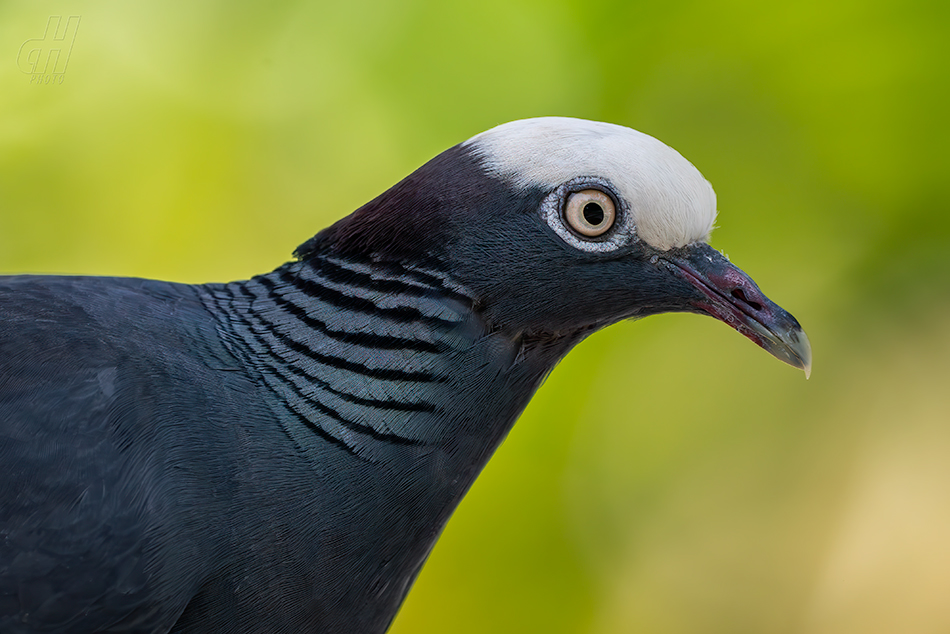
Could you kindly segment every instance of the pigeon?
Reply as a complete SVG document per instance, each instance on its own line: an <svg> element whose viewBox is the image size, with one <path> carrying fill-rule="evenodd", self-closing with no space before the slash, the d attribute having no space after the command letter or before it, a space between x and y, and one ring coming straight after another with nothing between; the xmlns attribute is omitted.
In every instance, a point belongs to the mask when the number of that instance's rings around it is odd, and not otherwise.
<svg viewBox="0 0 950 634"><path fill-rule="evenodd" d="M502 124L444 151L387 191L300 245L289 262L246 281L192 285L128 278L15 275L0 280L0 633L385 633L454 509L558 360L589 334L620 321L669 311L713 315L792 367L811 371L810 345L798 321L764 295L750 277L707 243L718 209L713 189L696 168L673 149L650 136L616 124L544 116Z"/></svg>

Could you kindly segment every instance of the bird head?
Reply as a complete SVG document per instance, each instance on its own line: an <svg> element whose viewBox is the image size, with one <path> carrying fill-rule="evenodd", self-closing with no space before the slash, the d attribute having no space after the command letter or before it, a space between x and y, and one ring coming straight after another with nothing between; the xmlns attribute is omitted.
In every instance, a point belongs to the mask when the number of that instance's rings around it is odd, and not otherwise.
<svg viewBox="0 0 950 634"><path fill-rule="evenodd" d="M295 254L302 259L326 250L379 262L431 262L465 287L491 329L544 337L576 337L621 320L666 312L695 312L717 317L781 360L808 373L812 364L808 339L795 318L764 295L752 279L707 243L717 214L715 192L698 170L676 151L652 137L619 125L560 117L544 117L506 123L482 133L440 154L395 186L301 246Z"/></svg>

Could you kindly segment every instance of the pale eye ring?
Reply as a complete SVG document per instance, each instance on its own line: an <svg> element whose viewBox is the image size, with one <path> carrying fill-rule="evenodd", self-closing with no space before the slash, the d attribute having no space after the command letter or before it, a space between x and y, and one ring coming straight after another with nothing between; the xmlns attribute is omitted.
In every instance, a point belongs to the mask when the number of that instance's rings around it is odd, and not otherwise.
<svg viewBox="0 0 950 634"><path fill-rule="evenodd" d="M615 205L610 196L597 189L586 189L569 195L565 205L564 216L567 223L572 230L585 237L596 237L605 233L613 226L616 219Z"/></svg>

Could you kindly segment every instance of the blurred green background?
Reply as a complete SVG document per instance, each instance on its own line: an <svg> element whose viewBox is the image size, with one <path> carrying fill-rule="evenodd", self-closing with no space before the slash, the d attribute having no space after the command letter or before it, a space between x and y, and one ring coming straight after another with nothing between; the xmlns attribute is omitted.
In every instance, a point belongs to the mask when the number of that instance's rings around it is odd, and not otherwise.
<svg viewBox="0 0 950 634"><path fill-rule="evenodd" d="M395 633L892 633L950 632L950 237L948 148L950 143L950 5L944 2L728 2L488 1L455 4L429 0L342 3L4 0L0 5L0 271L144 276L192 282L242 278L282 264L297 244L385 189L439 151L495 124L522 117L557 114L612 121L655 135L687 156L718 189L720 217L713 241L807 328L815 354L810 382L713 319L686 315L662 316L609 328L574 350L549 379L455 515L395 623ZM26 39L41 38L50 15L82 16L62 83L42 84L22 71L17 56Z"/></svg>

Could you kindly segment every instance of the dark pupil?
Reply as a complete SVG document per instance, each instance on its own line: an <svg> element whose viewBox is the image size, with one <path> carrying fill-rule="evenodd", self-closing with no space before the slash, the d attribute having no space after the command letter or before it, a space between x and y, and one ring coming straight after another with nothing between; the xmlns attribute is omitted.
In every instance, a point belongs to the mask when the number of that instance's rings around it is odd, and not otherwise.
<svg viewBox="0 0 950 634"><path fill-rule="evenodd" d="M599 225L603 222L605 215L603 210L600 205L594 202L589 202L584 206L583 213L585 220L593 226Z"/></svg>

